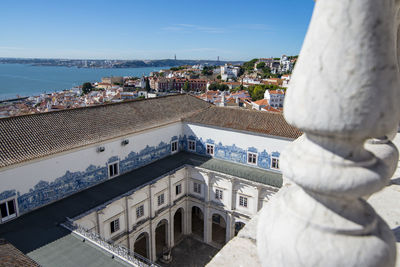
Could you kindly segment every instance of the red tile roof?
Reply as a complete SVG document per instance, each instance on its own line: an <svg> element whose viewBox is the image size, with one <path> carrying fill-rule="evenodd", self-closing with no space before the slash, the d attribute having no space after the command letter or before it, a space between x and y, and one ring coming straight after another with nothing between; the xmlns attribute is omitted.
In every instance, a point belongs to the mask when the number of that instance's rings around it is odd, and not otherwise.
<svg viewBox="0 0 400 267"><path fill-rule="evenodd" d="M182 120L185 122L208 125L239 130L254 132L283 137L295 139L302 135L302 132L298 129L288 124L281 113L261 111L241 109L235 109L211 106L205 110L194 114Z"/></svg>

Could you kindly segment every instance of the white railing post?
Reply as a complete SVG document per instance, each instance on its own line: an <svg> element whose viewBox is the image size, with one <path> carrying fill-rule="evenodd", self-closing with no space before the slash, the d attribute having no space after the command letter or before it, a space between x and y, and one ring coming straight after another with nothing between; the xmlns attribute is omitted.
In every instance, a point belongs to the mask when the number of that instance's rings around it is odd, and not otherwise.
<svg viewBox="0 0 400 267"><path fill-rule="evenodd" d="M285 100L284 114L287 121L303 131L304 135L294 142L281 156L281 167L284 177L292 180L294 184L284 189L262 210L257 231L258 254L263 266L394 266L396 255L395 238L387 225L364 199L384 187L393 173L398 160L398 151L388 137L399 124L399 73L397 64L398 30L397 0L318 0ZM375 142L364 143L371 138L376 138Z"/></svg>

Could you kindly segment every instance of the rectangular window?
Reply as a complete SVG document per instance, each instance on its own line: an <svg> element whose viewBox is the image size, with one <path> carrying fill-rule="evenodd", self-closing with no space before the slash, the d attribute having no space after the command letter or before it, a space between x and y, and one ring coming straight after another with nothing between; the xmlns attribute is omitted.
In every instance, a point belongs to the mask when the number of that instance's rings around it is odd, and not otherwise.
<svg viewBox="0 0 400 267"><path fill-rule="evenodd" d="M188 150L191 151L196 151L196 141L190 140L188 140Z"/></svg>
<svg viewBox="0 0 400 267"><path fill-rule="evenodd" d="M248 152L248 163L251 164L257 164L257 154L255 153Z"/></svg>
<svg viewBox="0 0 400 267"><path fill-rule="evenodd" d="M206 150L208 155L209 155L213 156L214 154L214 145L211 145L207 144L207 149Z"/></svg>
<svg viewBox="0 0 400 267"><path fill-rule="evenodd" d="M239 198L239 205L243 207L247 207L247 197L241 196Z"/></svg>
<svg viewBox="0 0 400 267"><path fill-rule="evenodd" d="M144 205L140 205L140 206L136 208L136 217L139 218L143 216L144 214Z"/></svg>
<svg viewBox="0 0 400 267"><path fill-rule="evenodd" d="M164 204L164 193L160 194L157 198L157 200L158 206L162 206L160 205Z"/></svg>
<svg viewBox="0 0 400 267"><path fill-rule="evenodd" d="M16 217L16 211L15 200L13 199L8 201L7 201L0 204L0 221L5 221L12 218Z"/></svg>
<svg viewBox="0 0 400 267"><path fill-rule="evenodd" d="M201 194L201 185L200 184L195 182L194 185L193 191L196 193Z"/></svg>
<svg viewBox="0 0 400 267"><path fill-rule="evenodd" d="M180 184L176 185L176 195L177 195L181 194L182 190L182 186L183 185Z"/></svg>
<svg viewBox="0 0 400 267"><path fill-rule="evenodd" d="M113 163L109 164L109 178L111 178L117 176L119 172L118 166L118 162Z"/></svg>
<svg viewBox="0 0 400 267"><path fill-rule="evenodd" d="M279 159L275 157L272 157L271 162L271 168L274 169L279 169Z"/></svg>
<svg viewBox="0 0 400 267"><path fill-rule="evenodd" d="M111 221L110 226L111 233L113 233L119 230L120 228L119 222L119 218L113 221Z"/></svg>
<svg viewBox="0 0 400 267"><path fill-rule="evenodd" d="M222 200L223 198L223 191L219 189L216 189L215 194L215 199L217 199Z"/></svg>
<svg viewBox="0 0 400 267"><path fill-rule="evenodd" d="M171 142L171 152L173 153L178 151L178 141L175 141Z"/></svg>

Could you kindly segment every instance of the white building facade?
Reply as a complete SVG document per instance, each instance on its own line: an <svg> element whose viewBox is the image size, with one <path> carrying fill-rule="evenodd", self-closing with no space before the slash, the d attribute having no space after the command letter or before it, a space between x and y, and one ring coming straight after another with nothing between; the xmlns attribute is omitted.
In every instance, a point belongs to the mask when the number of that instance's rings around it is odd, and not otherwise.
<svg viewBox="0 0 400 267"><path fill-rule="evenodd" d="M239 67L236 67L226 64L225 65L220 67L221 73L221 79L226 81L230 79L237 78L239 71Z"/></svg>
<svg viewBox="0 0 400 267"><path fill-rule="evenodd" d="M275 108L283 108L283 105L285 97L285 92L282 90L266 90L264 94L264 99L267 99L269 103L269 105Z"/></svg>
<svg viewBox="0 0 400 267"><path fill-rule="evenodd" d="M198 167L184 166L173 173L163 176L140 188L118 199L87 212L73 219L75 223L88 230L97 232L106 239L123 246L136 253L153 261L160 257L164 248L173 248L184 236L189 235L199 240L215 247L220 248L234 236L278 189L278 188Z"/></svg>
<svg viewBox="0 0 400 267"><path fill-rule="evenodd" d="M76 222L89 231L94 231L105 239L130 249L151 260L156 260L165 248L171 248L183 235L192 235L213 246L220 247L232 238L237 230L245 224L282 185L283 181L279 170L279 159L281 151L302 133L288 125L279 114L222 108L216 107L189 95L178 95L151 99L20 117L15 117L0 121L0 128L4 130L0 143L9 145L2 154L0 172L0 222L3 223L72 195L84 193L89 188L113 181L126 183L120 194L106 197L100 206L89 207L83 215L76 214ZM165 173L154 176L135 174L136 169L168 159L176 167L164 166ZM268 129L260 128L260 120L270 121L275 127ZM23 135L30 136L22 145L17 145ZM44 120L54 132L50 136L47 128L43 127ZM248 121L246 125L234 121ZM15 132L15 124L22 128ZM22 127L28 124L32 127Z"/></svg>

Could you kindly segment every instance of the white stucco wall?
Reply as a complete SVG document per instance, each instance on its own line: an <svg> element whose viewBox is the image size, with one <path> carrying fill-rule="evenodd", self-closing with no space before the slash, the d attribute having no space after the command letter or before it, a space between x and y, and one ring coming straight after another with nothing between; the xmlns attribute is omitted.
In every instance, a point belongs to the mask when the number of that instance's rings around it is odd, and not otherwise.
<svg viewBox="0 0 400 267"><path fill-rule="evenodd" d="M188 136L193 135L204 140L211 139L218 143L220 142L224 145L228 145L230 146L235 145L243 149L246 149L250 147L255 147L259 151L265 150L266 148L267 152L282 151L288 144L292 142L290 139L264 135L247 132L243 132L237 131L230 129L226 129L208 126L204 126L192 124L185 123L183 126L183 133Z"/></svg>
<svg viewBox="0 0 400 267"><path fill-rule="evenodd" d="M3 168L0 172L0 193L9 190L15 190L21 194L27 193L37 185L41 180L50 183L63 176L68 172L72 173L77 172L85 172L88 167L92 165L96 167L107 167L107 163L110 158L116 156L121 160L127 157L130 152L139 152L147 147L157 147L162 142L169 144L172 137L179 137L182 132L182 123L175 123L167 126L157 128L132 135L127 136L90 146L47 157L10 167ZM124 146L120 144L125 139L129 139L129 144ZM105 148L105 152L97 152L97 148L101 146Z"/></svg>
<svg viewBox="0 0 400 267"><path fill-rule="evenodd" d="M213 144L215 147L213 157L225 160L235 161L239 163L246 164L276 171L270 168L271 162L271 157L277 155L278 157L288 144L289 144L294 140L287 138L267 135L229 129L187 123L183 124L183 133L188 139L192 136L196 137L196 149L198 149L198 141L206 148L206 144ZM256 166L247 162L248 152L254 152L258 153ZM262 160L262 155L264 159L263 167L258 163L258 159ZM205 154L205 152L196 151L196 153ZM238 160L231 160L233 156ZM267 153L269 158L266 158L265 152ZM229 158L228 154L233 155Z"/></svg>

